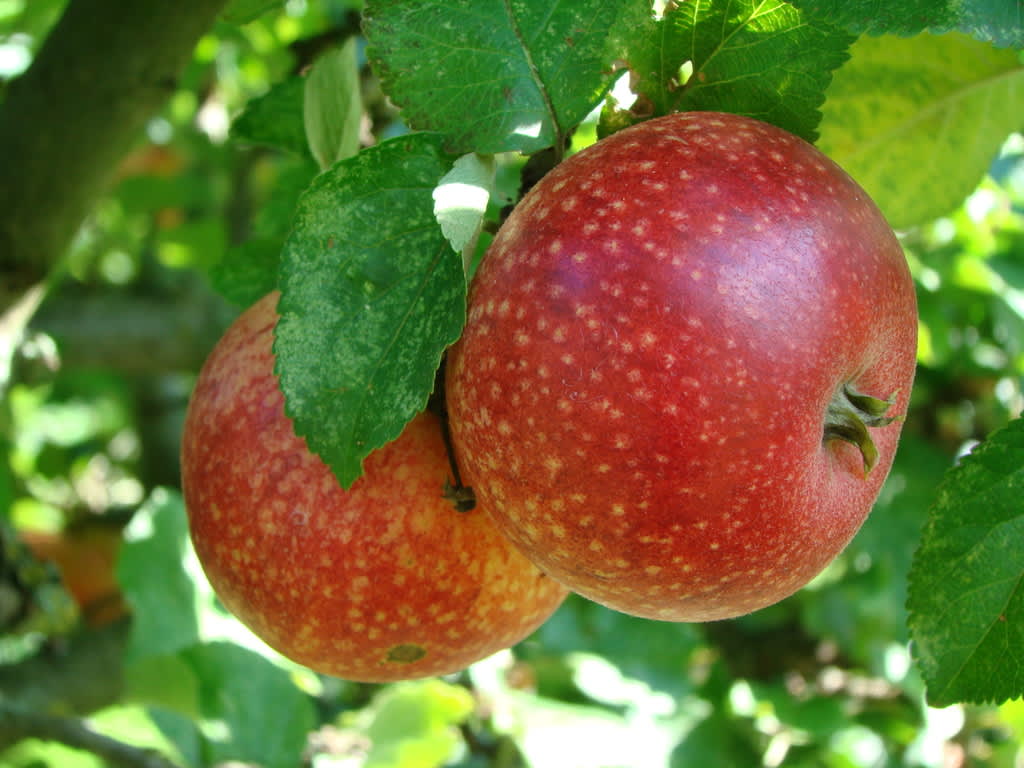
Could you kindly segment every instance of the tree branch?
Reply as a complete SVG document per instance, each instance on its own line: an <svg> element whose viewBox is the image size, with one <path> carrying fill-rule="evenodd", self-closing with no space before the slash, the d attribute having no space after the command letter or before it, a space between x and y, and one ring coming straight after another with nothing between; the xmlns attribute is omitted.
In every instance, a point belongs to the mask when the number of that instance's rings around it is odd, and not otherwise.
<svg viewBox="0 0 1024 768"><path fill-rule="evenodd" d="M92 730L82 720L27 711L12 706L0 704L0 742L14 743L29 738L57 742L76 749L88 751L104 760L107 764L121 768L176 768L175 764L154 750L135 747Z"/></svg>
<svg viewBox="0 0 1024 768"><path fill-rule="evenodd" d="M172 93L199 37L210 27L227 0L71 0L26 73L8 84L0 113L0 313L23 289L44 279L62 255L117 164L145 124Z"/></svg>

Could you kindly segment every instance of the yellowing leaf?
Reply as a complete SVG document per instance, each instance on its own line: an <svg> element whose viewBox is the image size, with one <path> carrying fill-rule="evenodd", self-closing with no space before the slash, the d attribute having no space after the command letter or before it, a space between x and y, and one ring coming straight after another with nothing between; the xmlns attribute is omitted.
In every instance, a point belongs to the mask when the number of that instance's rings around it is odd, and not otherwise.
<svg viewBox="0 0 1024 768"><path fill-rule="evenodd" d="M869 193L895 228L905 228L945 215L977 187L1008 134L1019 127L1024 108L1024 67L1015 51L1001 50L959 34L937 36L861 38L852 48L852 59L836 72L823 109L819 147L849 172Z"/></svg>

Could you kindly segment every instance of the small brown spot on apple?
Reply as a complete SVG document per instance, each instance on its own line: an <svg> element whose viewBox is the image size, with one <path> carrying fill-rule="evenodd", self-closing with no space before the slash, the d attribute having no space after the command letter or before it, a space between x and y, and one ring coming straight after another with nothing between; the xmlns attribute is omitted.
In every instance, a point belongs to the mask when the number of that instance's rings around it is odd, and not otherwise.
<svg viewBox="0 0 1024 768"><path fill-rule="evenodd" d="M427 655L426 649L419 645L414 643L403 643L392 647L387 652L386 659L388 662L407 663L412 663L420 660Z"/></svg>

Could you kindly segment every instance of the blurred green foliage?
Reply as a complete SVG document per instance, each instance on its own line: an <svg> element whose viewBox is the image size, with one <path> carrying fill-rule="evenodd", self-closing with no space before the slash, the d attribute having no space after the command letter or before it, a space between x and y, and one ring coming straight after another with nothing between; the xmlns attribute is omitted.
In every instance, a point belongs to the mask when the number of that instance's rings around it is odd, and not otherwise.
<svg viewBox="0 0 1024 768"><path fill-rule="evenodd" d="M122 654L125 681L120 698L89 718L95 730L139 747L154 747L184 765L197 768L235 760L270 766L427 768L431 766L593 768L729 765L844 768L889 766L1019 768L1024 762L1024 702L930 708L911 656L907 626L907 574L942 473L979 440L1021 414L1024 403L1024 137L1013 135L975 191L949 215L901 233L919 290L921 337L918 378L900 452L875 511L843 555L806 589L778 605L742 619L699 626L641 621L573 597L528 641L449 679L377 687L318 677L271 652L218 606L188 545L175 461L182 410L195 371L144 365L128 370L85 359L67 366L59 329L32 326L8 373L0 369L0 513L10 529L61 532L76 526L126 526L117 575L135 616L132 634ZM252 99L269 115L291 115L301 101L300 74L336 37L350 34L354 1L292 0L284 4L235 0L233 14L203 38L178 91L125 162L71 249L65 291L169 300L184 313L215 299L206 270L240 307L266 291L298 197L318 170L293 122L265 136L266 116L230 126ZM23 71L64 4L58 0L0 0L0 79ZM18 768L92 768L102 761L84 752L29 739L0 753L0 764ZM8 628L0 643L0 673L36 653L61 653L60 638L40 637L29 646ZM362 85L373 134L383 137L403 129L364 67ZM0 707L19 703L20 692L0 687Z"/></svg>

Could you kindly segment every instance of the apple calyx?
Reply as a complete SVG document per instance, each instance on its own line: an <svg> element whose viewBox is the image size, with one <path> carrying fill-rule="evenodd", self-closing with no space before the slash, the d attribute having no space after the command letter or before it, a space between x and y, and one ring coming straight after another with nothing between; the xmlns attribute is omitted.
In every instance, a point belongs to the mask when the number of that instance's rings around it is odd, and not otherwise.
<svg viewBox="0 0 1024 768"><path fill-rule="evenodd" d="M823 438L823 442L838 439L851 443L859 449L863 458L865 475L869 473L878 460L878 451L868 430L869 427L884 427L896 420L896 416L885 416L895 401L895 393L884 399L861 393L847 381L834 395L827 408Z"/></svg>

